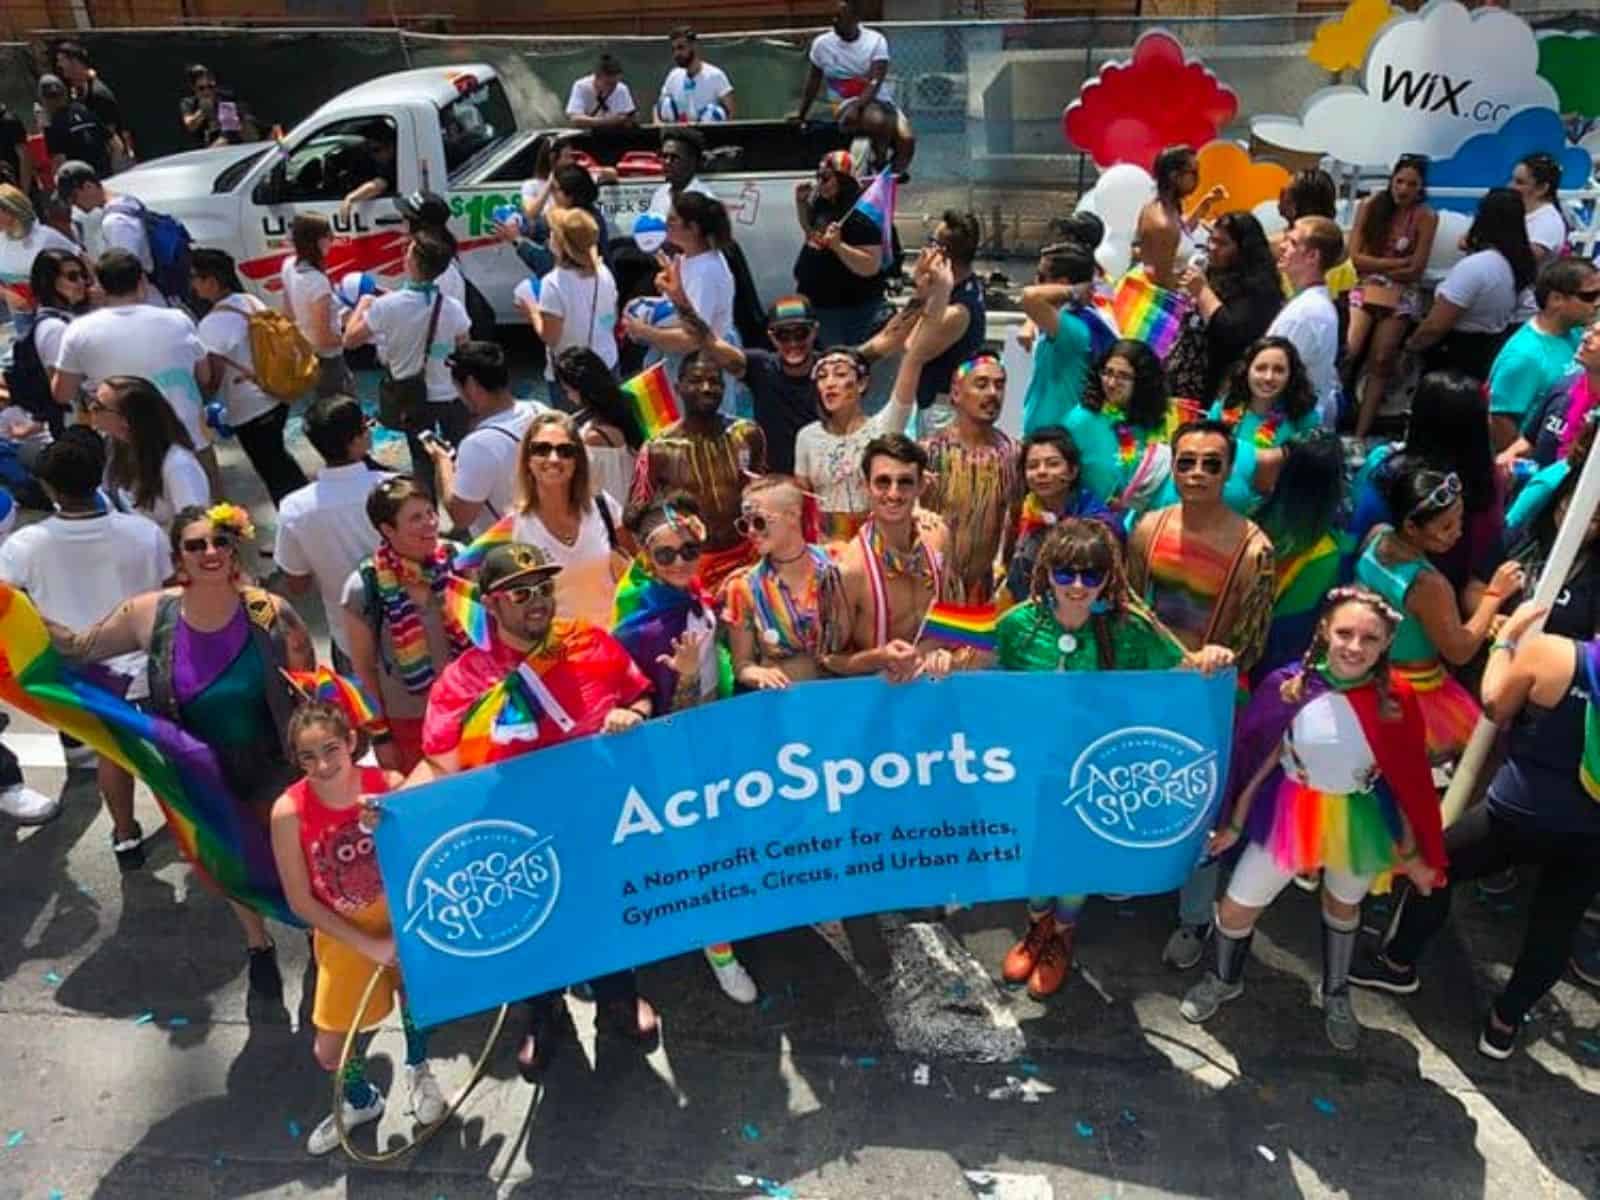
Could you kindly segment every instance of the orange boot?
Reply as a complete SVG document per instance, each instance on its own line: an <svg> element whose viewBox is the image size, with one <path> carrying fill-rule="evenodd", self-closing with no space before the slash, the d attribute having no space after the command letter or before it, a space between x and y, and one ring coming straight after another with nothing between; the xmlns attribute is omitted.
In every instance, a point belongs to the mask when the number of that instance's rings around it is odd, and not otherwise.
<svg viewBox="0 0 1600 1200"><path fill-rule="evenodd" d="M1057 993L1072 971L1076 924L1056 924L1054 935L1047 940L1037 957L1035 966L1028 980L1028 994L1037 1001Z"/></svg>
<svg viewBox="0 0 1600 1200"><path fill-rule="evenodd" d="M1020 986L1028 982L1034 971L1039 957L1047 943L1054 941L1056 926L1053 913L1048 913L1032 922L1024 938L1012 947L1005 956L1002 966L1002 977L1009 986Z"/></svg>

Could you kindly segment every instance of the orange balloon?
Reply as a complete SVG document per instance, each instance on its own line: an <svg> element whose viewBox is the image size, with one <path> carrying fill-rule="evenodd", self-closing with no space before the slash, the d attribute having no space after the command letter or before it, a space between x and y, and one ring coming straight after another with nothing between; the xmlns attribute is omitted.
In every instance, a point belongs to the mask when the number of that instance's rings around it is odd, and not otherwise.
<svg viewBox="0 0 1600 1200"><path fill-rule="evenodd" d="M1211 209L1212 216L1229 211L1249 211L1265 201L1276 200L1280 192L1290 181L1290 173L1281 165L1269 162L1254 162L1246 150L1233 142L1219 140L1208 143L1197 152L1199 184L1191 199L1206 195L1213 187L1220 186L1226 193L1226 197Z"/></svg>

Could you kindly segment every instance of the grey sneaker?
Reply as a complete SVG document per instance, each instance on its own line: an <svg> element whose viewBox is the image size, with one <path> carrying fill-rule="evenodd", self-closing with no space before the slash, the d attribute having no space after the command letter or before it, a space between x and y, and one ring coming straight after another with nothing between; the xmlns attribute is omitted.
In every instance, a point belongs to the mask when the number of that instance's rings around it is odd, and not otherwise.
<svg viewBox="0 0 1600 1200"><path fill-rule="evenodd" d="M1207 923L1196 925L1180 925L1169 938L1163 951L1163 962L1179 970L1187 970L1198 964L1204 952L1205 945L1212 933L1212 924Z"/></svg>
<svg viewBox="0 0 1600 1200"><path fill-rule="evenodd" d="M1242 981L1227 983L1213 972L1207 971L1199 982L1187 992L1180 1004L1180 1016L1192 1023L1202 1023L1214 1015L1222 1004L1234 1000L1243 994L1244 988Z"/></svg>
<svg viewBox="0 0 1600 1200"><path fill-rule="evenodd" d="M1361 1027L1355 1016L1348 990L1325 995L1322 999L1325 1022L1325 1031L1329 1041L1335 1048L1345 1051L1354 1050L1359 1042Z"/></svg>

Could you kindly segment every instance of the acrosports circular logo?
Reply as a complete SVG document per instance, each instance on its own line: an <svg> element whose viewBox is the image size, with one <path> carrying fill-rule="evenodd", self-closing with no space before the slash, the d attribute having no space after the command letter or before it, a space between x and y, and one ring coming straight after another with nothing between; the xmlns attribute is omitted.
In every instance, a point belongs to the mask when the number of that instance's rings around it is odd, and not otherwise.
<svg viewBox="0 0 1600 1200"><path fill-rule="evenodd" d="M1106 734L1089 745L1073 764L1065 806L1074 810L1093 833L1117 845L1138 849L1152 849L1171 845L1189 836L1207 815L1219 787L1217 754L1185 736L1159 727L1129 727Z"/></svg>
<svg viewBox="0 0 1600 1200"><path fill-rule="evenodd" d="M460 957L489 957L510 951L535 934L551 913L559 895L560 867L550 836L509 820L480 820L445 832L419 856L406 887L406 916L403 927L439 952Z"/></svg>

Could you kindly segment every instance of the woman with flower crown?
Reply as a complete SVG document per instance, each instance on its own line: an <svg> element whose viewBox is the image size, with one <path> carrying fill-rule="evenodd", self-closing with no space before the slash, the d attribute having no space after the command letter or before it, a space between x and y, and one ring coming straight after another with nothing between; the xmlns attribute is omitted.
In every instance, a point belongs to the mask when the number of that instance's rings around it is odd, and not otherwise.
<svg viewBox="0 0 1600 1200"><path fill-rule="evenodd" d="M185 506L174 515L170 533L177 586L135 595L90 629L75 631L47 622L55 648L66 658L90 663L139 650L148 653L149 708L213 749L230 792L249 818L265 826L274 800L296 776L285 736L297 698L283 672L312 670L315 665L313 646L304 624L287 601L250 583L241 568L238 548L253 541L255 532L247 512L236 505L221 504L208 508ZM247 937L251 991L281 1002L281 981L271 940L259 912L230 901Z"/></svg>

